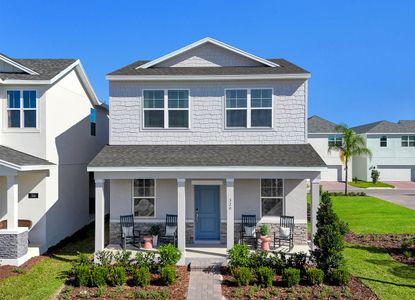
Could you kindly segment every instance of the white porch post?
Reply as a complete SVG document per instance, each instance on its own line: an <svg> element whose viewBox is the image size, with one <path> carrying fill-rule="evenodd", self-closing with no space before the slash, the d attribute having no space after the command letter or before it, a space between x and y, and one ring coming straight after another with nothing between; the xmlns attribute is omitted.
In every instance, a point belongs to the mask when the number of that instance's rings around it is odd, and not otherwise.
<svg viewBox="0 0 415 300"><path fill-rule="evenodd" d="M319 206L319 200L320 196L319 193L320 181L320 177L319 177L312 180L310 180L311 186L311 238L311 245L312 249L314 249L314 245L313 240L315 235L317 231L317 225L316 227L317 221L317 213Z"/></svg>
<svg viewBox="0 0 415 300"><path fill-rule="evenodd" d="M234 243L234 178L227 178L226 181L226 195L227 199L226 203L227 213L227 249L231 249L233 247Z"/></svg>
<svg viewBox="0 0 415 300"><path fill-rule="evenodd" d="M95 179L95 252L104 250L104 238L105 218L105 210L104 187L104 179Z"/></svg>
<svg viewBox="0 0 415 300"><path fill-rule="evenodd" d="M186 179L182 178L177 178L177 211L178 215L177 234L177 242L178 248L182 253L182 260L184 261L186 242L186 230L185 217L186 219L185 208L186 205L185 200L185 187Z"/></svg>
<svg viewBox="0 0 415 300"><path fill-rule="evenodd" d="M10 230L14 230L18 229L18 191L17 176L7 176L7 229Z"/></svg>

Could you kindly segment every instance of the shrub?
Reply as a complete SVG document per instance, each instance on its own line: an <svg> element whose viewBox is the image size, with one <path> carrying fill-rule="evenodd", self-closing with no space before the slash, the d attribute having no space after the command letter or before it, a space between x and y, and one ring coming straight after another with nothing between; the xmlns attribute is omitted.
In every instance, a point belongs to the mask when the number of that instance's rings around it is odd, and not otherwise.
<svg viewBox="0 0 415 300"><path fill-rule="evenodd" d="M153 252L137 252L135 257L137 266L142 267L146 267L151 271L155 269L156 267L156 260L155 253Z"/></svg>
<svg viewBox="0 0 415 300"><path fill-rule="evenodd" d="M414 257L415 255L415 238L407 238L402 242L401 247L402 252L407 258Z"/></svg>
<svg viewBox="0 0 415 300"><path fill-rule="evenodd" d="M148 267L140 267L142 268L134 269L132 273L133 281L133 282L135 286L139 286L144 287L149 285L150 284L151 276Z"/></svg>
<svg viewBox="0 0 415 300"><path fill-rule="evenodd" d="M267 236L269 233L269 226L267 224L263 224L261 225L259 230L261 235L263 236Z"/></svg>
<svg viewBox="0 0 415 300"><path fill-rule="evenodd" d="M75 264L78 265L86 265L91 266L92 264L92 260L90 255L85 253L82 253L78 252L78 256L77 256Z"/></svg>
<svg viewBox="0 0 415 300"><path fill-rule="evenodd" d="M255 268L261 267L265 267L270 265L270 260L268 257L268 253L264 251L258 250L256 250L256 251L250 254L250 267Z"/></svg>
<svg viewBox="0 0 415 300"><path fill-rule="evenodd" d="M274 272L271 268L267 267L259 267L257 270L257 280L259 285L265 287L271 287L272 285L273 278L274 274Z"/></svg>
<svg viewBox="0 0 415 300"><path fill-rule="evenodd" d="M371 172L372 183L375 184L378 182L380 176L380 172L377 170L375 166L373 166L368 169L372 171Z"/></svg>
<svg viewBox="0 0 415 300"><path fill-rule="evenodd" d="M303 274L305 270L305 265L307 261L307 254L303 252L298 252L300 253L295 253L288 258L287 262L287 266L290 267L299 269L301 272Z"/></svg>
<svg viewBox="0 0 415 300"><path fill-rule="evenodd" d="M90 266L84 265L79 265L74 267L74 271L75 283L76 286L86 286L89 284L90 276Z"/></svg>
<svg viewBox="0 0 415 300"><path fill-rule="evenodd" d="M317 268L308 268L310 269L306 269L305 274L306 272L307 281L312 285L319 285L323 283L324 277L324 272L321 270Z"/></svg>
<svg viewBox="0 0 415 300"><path fill-rule="evenodd" d="M108 277L108 281L110 285L115 286L120 286L126 283L126 272L124 267L120 266L114 266L109 269Z"/></svg>
<svg viewBox="0 0 415 300"><path fill-rule="evenodd" d="M313 257L316 262L318 268L322 269L327 275L331 269L341 267L344 261L342 251L344 248L344 236L348 230L347 225L339 219L337 215L333 212L332 203L330 197L327 193L324 193L321 198L320 207L317 213L317 231L313 241L316 247L312 254Z"/></svg>
<svg viewBox="0 0 415 300"><path fill-rule="evenodd" d="M181 253L180 250L173 245L171 244L167 244L159 247L160 264L163 266L170 266L174 265L179 261L181 257Z"/></svg>
<svg viewBox="0 0 415 300"><path fill-rule="evenodd" d="M287 268L283 270L282 274L283 280L287 287L291 287L299 284L300 280L300 271L299 269L291 268Z"/></svg>
<svg viewBox="0 0 415 300"><path fill-rule="evenodd" d="M165 265L167 266L163 266L160 271L160 279L162 283L162 284L167 285L174 284L176 281L176 270L175 266L171 265Z"/></svg>
<svg viewBox="0 0 415 300"><path fill-rule="evenodd" d="M243 267L249 267L250 265L250 254L248 246L245 244L236 244L230 249L228 251L229 266L232 268Z"/></svg>
<svg viewBox="0 0 415 300"><path fill-rule="evenodd" d="M131 251L127 251L123 250L124 251L118 251L113 255L114 259L117 265L125 267L127 267L130 265Z"/></svg>
<svg viewBox="0 0 415 300"><path fill-rule="evenodd" d="M160 234L161 228L159 224L155 224L151 225L151 226L149 230L149 234L153 236L158 236Z"/></svg>
<svg viewBox="0 0 415 300"><path fill-rule="evenodd" d="M273 255L271 255L269 263L271 267L275 270L278 275L281 275L284 268L286 268L287 264L287 262L285 254L281 252L276 252L278 253L273 253Z"/></svg>
<svg viewBox="0 0 415 300"><path fill-rule="evenodd" d="M247 286L251 282L252 276L252 271L250 268L246 267L238 267L232 269L232 274L234 278L237 285L240 286Z"/></svg>
<svg viewBox="0 0 415 300"><path fill-rule="evenodd" d="M106 284L106 283L108 272L108 267L104 266L97 266L92 270L91 275L91 285L95 287L99 287L107 285Z"/></svg>
<svg viewBox="0 0 415 300"><path fill-rule="evenodd" d="M340 285L344 286L348 284L350 280L351 275L350 274L346 269L342 268L337 268L339 269L331 269L329 276L330 280L333 284Z"/></svg>
<svg viewBox="0 0 415 300"><path fill-rule="evenodd" d="M113 258L113 254L112 252L103 250L104 251L97 251L95 255L100 264L104 266L109 266L112 262Z"/></svg>

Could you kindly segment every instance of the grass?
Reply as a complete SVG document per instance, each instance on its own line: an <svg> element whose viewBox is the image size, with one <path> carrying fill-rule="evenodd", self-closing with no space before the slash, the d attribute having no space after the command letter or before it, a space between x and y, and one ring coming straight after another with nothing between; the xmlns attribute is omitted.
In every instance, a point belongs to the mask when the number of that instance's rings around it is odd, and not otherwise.
<svg viewBox="0 0 415 300"><path fill-rule="evenodd" d="M380 299L414 299L415 289L415 267L400 263L394 260L385 250L377 248L355 245L348 245L344 251L344 255L346 259L346 265L353 275L360 278L366 285L374 291Z"/></svg>
<svg viewBox="0 0 415 300"><path fill-rule="evenodd" d="M71 266L71 262L75 260L78 251L86 253L93 253L94 230L92 224L82 230L69 239L63 242L61 245L50 251L50 257L46 258L35 265L28 271L17 276L6 278L0 281L0 299L4 300L9 299L50 299L61 287L64 283L66 278L66 272L70 270Z"/></svg>
<svg viewBox="0 0 415 300"><path fill-rule="evenodd" d="M379 181L376 183L374 183L366 181L361 180L357 180L357 181L350 182L349 185L352 186L360 188L369 188L373 187L380 188L394 188L394 186L393 185L384 183Z"/></svg>
<svg viewBox="0 0 415 300"><path fill-rule="evenodd" d="M415 211L374 197L364 196L355 196L351 197L339 196L332 196L333 208L340 218L348 223L351 231L357 234L374 233L384 234L385 233L415 233Z"/></svg>

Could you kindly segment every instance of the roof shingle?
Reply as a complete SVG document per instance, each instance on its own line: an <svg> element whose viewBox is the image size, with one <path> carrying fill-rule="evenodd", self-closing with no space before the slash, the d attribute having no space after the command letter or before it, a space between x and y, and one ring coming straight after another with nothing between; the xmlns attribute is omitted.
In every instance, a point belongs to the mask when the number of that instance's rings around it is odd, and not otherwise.
<svg viewBox="0 0 415 300"><path fill-rule="evenodd" d="M7 147L3 146L0 146L0 160L6 161L15 165L20 166L25 166L46 165L53 165L53 163L35 156L30 155L26 153Z"/></svg>
<svg viewBox="0 0 415 300"><path fill-rule="evenodd" d="M315 115L309 118L308 119L308 133L335 133L337 132L336 128L337 124L334 123Z"/></svg>

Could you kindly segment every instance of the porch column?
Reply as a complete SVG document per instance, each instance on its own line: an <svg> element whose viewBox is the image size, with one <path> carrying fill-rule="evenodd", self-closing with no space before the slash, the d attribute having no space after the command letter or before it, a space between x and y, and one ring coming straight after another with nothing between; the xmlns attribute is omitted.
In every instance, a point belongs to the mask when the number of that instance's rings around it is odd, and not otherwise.
<svg viewBox="0 0 415 300"><path fill-rule="evenodd" d="M226 204L227 210L227 249L231 249L233 247L234 243L234 178L227 178L226 181L226 194L227 200Z"/></svg>
<svg viewBox="0 0 415 300"><path fill-rule="evenodd" d="M17 176L7 176L7 229L10 230L14 230L18 229L18 191Z"/></svg>
<svg viewBox="0 0 415 300"><path fill-rule="evenodd" d="M310 193L311 191L311 247L313 250L314 246L313 240L317 230L317 225L316 227L317 221L317 213L319 206L319 200L320 196L319 193L320 181L320 177L310 180L311 188Z"/></svg>
<svg viewBox="0 0 415 300"><path fill-rule="evenodd" d="M104 238L105 218L105 210L104 187L104 179L95 179L95 252L104 250Z"/></svg>
<svg viewBox="0 0 415 300"><path fill-rule="evenodd" d="M177 211L178 215L177 234L178 235L177 240L178 249L182 252L182 259L183 261L185 255L186 239L186 227L185 220L186 216L185 211L185 184L186 180L183 178L177 178Z"/></svg>

